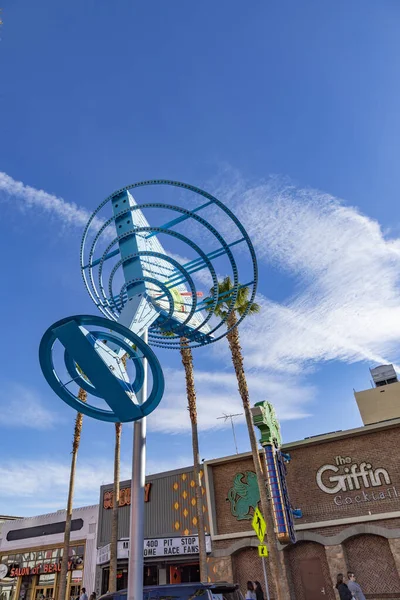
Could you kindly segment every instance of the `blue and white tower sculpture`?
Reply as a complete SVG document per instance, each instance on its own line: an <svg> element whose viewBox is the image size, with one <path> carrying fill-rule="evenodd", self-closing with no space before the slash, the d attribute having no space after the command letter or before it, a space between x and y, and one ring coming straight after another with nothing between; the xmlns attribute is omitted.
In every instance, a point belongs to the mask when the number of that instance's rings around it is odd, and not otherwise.
<svg viewBox="0 0 400 600"><path fill-rule="evenodd" d="M132 473L130 549L128 583L128 600L142 600L143 584L143 540L146 433L146 418L160 402L164 389L164 379L158 360L149 346L164 348L180 349L182 337L189 347L200 347L221 339L227 332L226 321L234 307L239 290L242 285L250 288L249 308L255 297L257 284L257 265L253 246L244 228L234 214L221 202L203 190L183 183L166 180L152 180L133 184L117 191L104 200L91 216L84 231L81 249L81 269L85 285L92 299L104 317L77 316L62 320L50 327L41 341L40 359L43 372L55 392L72 407L95 418L110 421L134 421L134 439ZM229 275L234 285L224 298L218 294L218 280ZM80 386L95 398L95 404L82 403L76 394ZM222 317L215 316L215 309L221 301L229 303L227 313ZM212 292L204 299L200 287L211 288ZM147 364L150 368L152 385L149 395ZM99 398L106 402L108 409L95 405ZM129 358L127 369L121 359L126 353ZM131 195L133 190L143 198L139 202ZM61 354L57 349L57 342L61 343ZM55 368L56 356L61 367ZM247 313L240 315L239 324Z"/></svg>

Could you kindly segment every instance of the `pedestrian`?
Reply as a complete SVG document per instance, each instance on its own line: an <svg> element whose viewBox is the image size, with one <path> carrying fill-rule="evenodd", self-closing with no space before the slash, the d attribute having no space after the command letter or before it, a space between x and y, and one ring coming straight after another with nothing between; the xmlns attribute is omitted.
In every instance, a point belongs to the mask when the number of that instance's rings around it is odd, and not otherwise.
<svg viewBox="0 0 400 600"><path fill-rule="evenodd" d="M78 600L88 600L88 596L86 592L86 589L83 587L81 591L80 599Z"/></svg>
<svg viewBox="0 0 400 600"><path fill-rule="evenodd" d="M89 600L96 600L96 593L94 592L93 591L89 598Z"/></svg>
<svg viewBox="0 0 400 600"><path fill-rule="evenodd" d="M245 595L246 600L257 600L256 591L255 593L254 585L252 581L248 581L247 584L247 588L246 597Z"/></svg>
<svg viewBox="0 0 400 600"><path fill-rule="evenodd" d="M347 585L344 582L344 578L342 573L339 573L337 576L336 590L337 588L340 598L340 600L352 600L353 596Z"/></svg>
<svg viewBox="0 0 400 600"><path fill-rule="evenodd" d="M352 592L353 596L356 600L366 600L365 596L362 591L361 587L356 581L356 577L354 573L352 572L348 572L347 574L348 580L348 584L347 584L350 591Z"/></svg>
<svg viewBox="0 0 400 600"><path fill-rule="evenodd" d="M255 586L256 600L264 600L264 594L263 590L259 581L255 581Z"/></svg>

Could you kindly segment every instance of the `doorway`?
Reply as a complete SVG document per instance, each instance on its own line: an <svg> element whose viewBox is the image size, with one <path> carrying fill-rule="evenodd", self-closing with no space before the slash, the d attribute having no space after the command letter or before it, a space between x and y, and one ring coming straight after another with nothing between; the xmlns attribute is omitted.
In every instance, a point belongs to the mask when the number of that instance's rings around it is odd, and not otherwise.
<svg viewBox="0 0 400 600"><path fill-rule="evenodd" d="M199 582L200 580L200 571L198 563L191 563L189 564L184 564L177 566L170 566L169 573L169 583L172 584Z"/></svg>
<svg viewBox="0 0 400 600"><path fill-rule="evenodd" d="M46 586L48 587L36 587L35 589L34 600L54 600L54 587Z"/></svg>
<svg viewBox="0 0 400 600"><path fill-rule="evenodd" d="M80 597L81 593L81 585L79 584L71 584L70 588L69 595L70 600L76 600Z"/></svg>
<svg viewBox="0 0 400 600"><path fill-rule="evenodd" d="M321 561L319 557L311 557L313 558L300 559L299 564L300 576L305 600L322 600L328 597Z"/></svg>

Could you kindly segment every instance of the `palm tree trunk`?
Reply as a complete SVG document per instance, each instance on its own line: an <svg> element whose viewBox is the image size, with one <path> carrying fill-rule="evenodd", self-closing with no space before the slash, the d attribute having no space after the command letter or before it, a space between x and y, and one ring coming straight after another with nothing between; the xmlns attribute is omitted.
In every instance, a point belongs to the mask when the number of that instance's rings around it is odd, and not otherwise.
<svg viewBox="0 0 400 600"><path fill-rule="evenodd" d="M186 339L182 338L180 351L185 373L187 398L188 400L188 406L191 422L194 471L196 486L196 503L198 532L199 552L200 582L207 582L208 578L207 567L207 561L204 518L203 508L202 489L200 473L201 468L200 465L199 448L197 422L197 413L196 394L194 381L193 362L192 353Z"/></svg>
<svg viewBox="0 0 400 600"><path fill-rule="evenodd" d="M71 527L74 490L77 456L80 443L82 429L83 417L82 413L77 413L75 423L70 473L69 488L66 515L66 521L64 537L62 562L61 563L61 569L59 579L59 585L58 600L66 600L67 580L69 551ZM81 388L79 390L78 397L81 401L86 402L87 396L87 392Z"/></svg>
<svg viewBox="0 0 400 600"><path fill-rule="evenodd" d="M254 429L250 407L249 393L245 374L244 370L243 357L241 348L238 328L233 326L235 326L237 321L235 312L233 310L227 320L228 329L235 328L226 335L228 340L238 384L239 392L242 400L249 436L254 466L257 478L260 494L261 506L263 515L267 523L267 540L269 552L269 564L277 599L280 600L285 600L280 589L283 578L276 538L274 530L274 523L270 505L268 500L264 477L261 463L258 445Z"/></svg>
<svg viewBox="0 0 400 600"><path fill-rule="evenodd" d="M113 506L112 511L112 527L110 553L109 592L117 592L117 557L118 541L118 515L120 491L120 451L122 424L120 423L115 423L115 443L114 466Z"/></svg>
<svg viewBox="0 0 400 600"><path fill-rule="evenodd" d="M119 510L120 488L120 457L121 443L122 423L115 423L115 441L114 464L114 474L112 520L112 528L110 550L109 592L117 592L118 549L118 524ZM122 357L122 364L126 370L128 355L126 352Z"/></svg>

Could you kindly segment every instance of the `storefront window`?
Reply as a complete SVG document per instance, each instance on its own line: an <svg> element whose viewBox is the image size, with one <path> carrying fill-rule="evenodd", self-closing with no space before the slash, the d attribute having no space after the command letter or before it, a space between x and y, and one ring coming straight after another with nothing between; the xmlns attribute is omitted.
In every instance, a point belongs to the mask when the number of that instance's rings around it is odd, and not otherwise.
<svg viewBox="0 0 400 600"><path fill-rule="evenodd" d="M11 574L11 569L16 569L16 577L0 579L0 600L53 600L57 582L58 570L62 557L62 548L24 552L17 554L10 554L0 557L0 562L7 565ZM69 594L68 600L75 600L79 598L82 585L85 546L71 546L68 553L69 565L69 571L67 575ZM16 591L19 584L20 591L17 598ZM21 572L22 568L26 570Z"/></svg>
<svg viewBox="0 0 400 600"><path fill-rule="evenodd" d="M54 585L55 581L55 574L43 574L39 576L38 585L45 586Z"/></svg>
<svg viewBox="0 0 400 600"><path fill-rule="evenodd" d="M70 600L76 600L80 597L82 582L83 574L82 570L75 570L71 572L70 589Z"/></svg>
<svg viewBox="0 0 400 600"><path fill-rule="evenodd" d="M23 576L22 578L19 596L19 600L27 600L31 597L31 593L33 584L33 577L31 576Z"/></svg>
<svg viewBox="0 0 400 600"><path fill-rule="evenodd" d="M0 582L0 600L15 600L16 587L17 583L17 578L5 577ZM15 557L12 555L4 555L0 557L0 563L6 565L10 568L10 566L13 562Z"/></svg>
<svg viewBox="0 0 400 600"><path fill-rule="evenodd" d="M54 588L52 587L36 587L34 600L54 600Z"/></svg>
<svg viewBox="0 0 400 600"><path fill-rule="evenodd" d="M126 589L128 585L128 570L126 569L121 569L117 571L117 591L119 591L123 589Z"/></svg>
<svg viewBox="0 0 400 600"><path fill-rule="evenodd" d="M15 585L5 585L1 584L0 587L0 600L13 600L13 597L15 593Z"/></svg>
<svg viewBox="0 0 400 600"><path fill-rule="evenodd" d="M15 578L4 578L0 584L0 600L15 600L16 587L16 583L17 583Z"/></svg>
<svg viewBox="0 0 400 600"><path fill-rule="evenodd" d="M81 585L75 584L71 584L70 589L70 600L78 600L81 594Z"/></svg>

